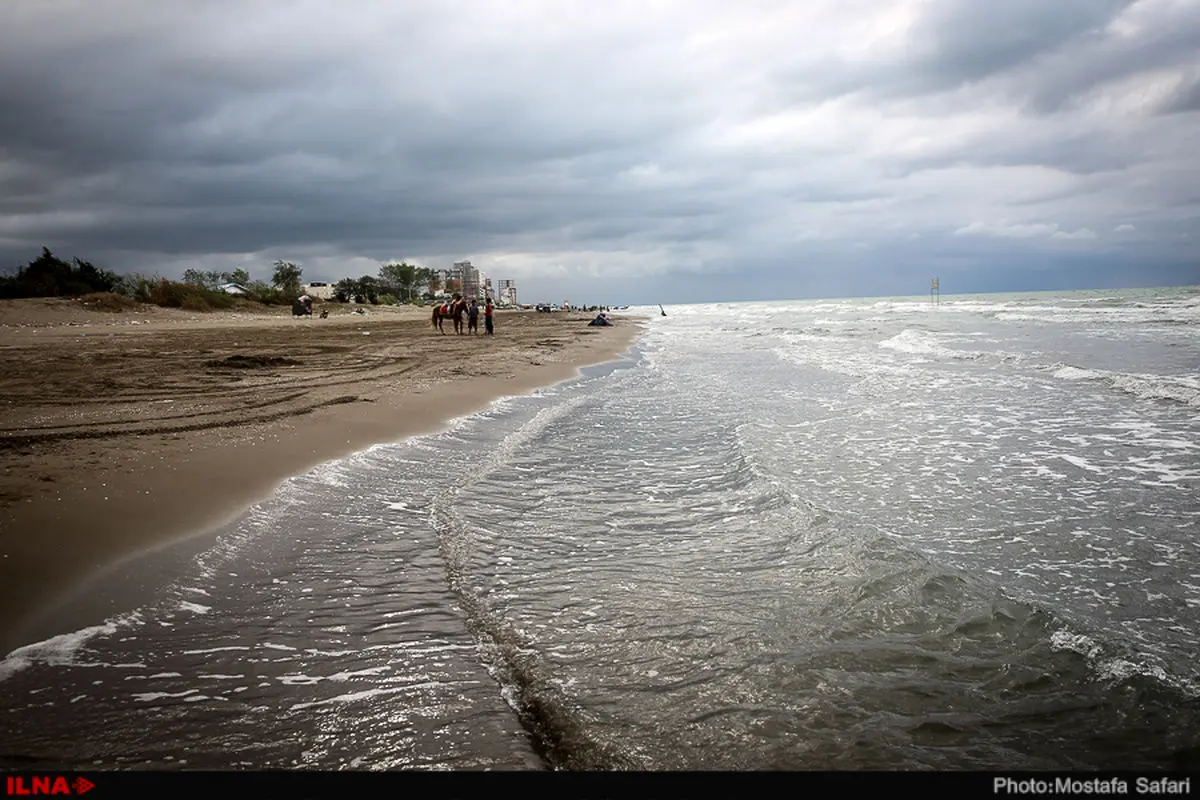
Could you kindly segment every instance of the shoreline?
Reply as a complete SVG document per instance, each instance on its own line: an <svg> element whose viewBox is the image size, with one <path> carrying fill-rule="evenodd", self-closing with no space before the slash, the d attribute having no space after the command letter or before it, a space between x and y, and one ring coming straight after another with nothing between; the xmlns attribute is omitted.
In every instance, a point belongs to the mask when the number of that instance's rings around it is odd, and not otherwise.
<svg viewBox="0 0 1200 800"><path fill-rule="evenodd" d="M615 316L615 328L584 328L590 315L515 313L497 315L496 337L441 336L431 331L423 309L405 309L397 313L375 313L368 319L294 320L280 316L246 319L193 317L143 323L136 332L103 330L97 355L83 370L90 373L107 358L148 350L155 391L145 398L146 382L135 380L81 412L87 394L66 395L58 409L11 399L3 408L4 506L0 508L0 649L3 653L65 632L59 615L90 586L126 563L226 527L292 477L373 446L442 430L458 418L481 411L501 397L519 395L578 376L582 368L620 359L635 343L645 323ZM298 351L300 337L315 331L311 345L338 353L353 345L355 359L376 356L369 369L356 370L349 380L325 381L337 362L277 366L268 378L206 374L205 386L189 384L169 363L182 335L190 346L181 360L191 370L230 349ZM89 323L24 325L24 340L5 346L11 352L73 357L80 326L114 326L126 321L111 313ZM111 613L105 610L76 626L95 624ZM306 382L316 387L297 398L296 385ZM33 385L24 395L35 400L44 394ZM163 415L163 406L193 413ZM221 406L228 393L238 408ZM213 341L228 336L253 342Z"/></svg>

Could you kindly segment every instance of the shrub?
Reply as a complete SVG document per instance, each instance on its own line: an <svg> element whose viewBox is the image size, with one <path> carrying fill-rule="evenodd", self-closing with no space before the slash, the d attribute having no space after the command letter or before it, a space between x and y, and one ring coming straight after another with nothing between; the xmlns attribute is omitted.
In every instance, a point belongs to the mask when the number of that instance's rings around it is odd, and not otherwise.
<svg viewBox="0 0 1200 800"><path fill-rule="evenodd" d="M114 292L96 292L85 295L80 299L81 305L93 310L111 312L121 312L138 307L141 303L130 298Z"/></svg>
<svg viewBox="0 0 1200 800"><path fill-rule="evenodd" d="M265 305L290 305L294 297L282 289L272 287L261 281L256 281L246 287L250 298Z"/></svg>
<svg viewBox="0 0 1200 800"><path fill-rule="evenodd" d="M150 302L161 306L178 308L194 311L206 311L231 308L235 303L232 295L191 284L180 283L160 278L158 282L150 291Z"/></svg>
<svg viewBox="0 0 1200 800"><path fill-rule="evenodd" d="M120 277L117 283L113 288L114 292L132 300L145 303L151 302L151 289L156 280L137 273L131 273Z"/></svg>
<svg viewBox="0 0 1200 800"><path fill-rule="evenodd" d="M98 269L90 263L75 258L69 263L56 257L44 246L42 254L28 264L19 268L15 276L0 278L0 297L13 298L74 296L97 292L109 292L120 279L113 273Z"/></svg>

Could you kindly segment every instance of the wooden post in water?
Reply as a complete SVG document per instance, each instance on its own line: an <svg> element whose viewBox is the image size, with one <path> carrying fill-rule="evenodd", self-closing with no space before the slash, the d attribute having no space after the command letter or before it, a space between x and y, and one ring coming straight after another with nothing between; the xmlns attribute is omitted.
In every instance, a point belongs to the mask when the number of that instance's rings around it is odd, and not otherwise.
<svg viewBox="0 0 1200 800"><path fill-rule="evenodd" d="M939 279L935 277L932 279L930 292L931 296L931 304L940 305L940 298Z"/></svg>

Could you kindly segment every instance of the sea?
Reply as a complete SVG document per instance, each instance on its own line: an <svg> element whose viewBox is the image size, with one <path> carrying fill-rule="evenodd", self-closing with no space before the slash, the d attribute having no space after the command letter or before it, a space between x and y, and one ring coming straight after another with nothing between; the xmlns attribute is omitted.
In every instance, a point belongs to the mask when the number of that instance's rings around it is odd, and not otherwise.
<svg viewBox="0 0 1200 800"><path fill-rule="evenodd" d="M708 304L631 308L646 332L624 357L528 395L509 397L436 433L376 447L296 476L225 529L113 569L109 587L137 585L141 601L122 606L98 582L82 600L94 623L12 651L0 664L0 767L11 769L630 770L801 770L1176 769L1200 767L1200 287Z"/></svg>

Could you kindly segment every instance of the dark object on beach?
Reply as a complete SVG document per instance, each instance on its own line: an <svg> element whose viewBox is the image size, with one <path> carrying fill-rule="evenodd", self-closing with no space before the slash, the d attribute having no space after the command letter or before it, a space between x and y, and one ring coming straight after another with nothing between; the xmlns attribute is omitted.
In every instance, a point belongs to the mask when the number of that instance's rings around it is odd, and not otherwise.
<svg viewBox="0 0 1200 800"><path fill-rule="evenodd" d="M662 316L668 316L660 303L659 308L660 306L660 311Z"/></svg>
<svg viewBox="0 0 1200 800"><path fill-rule="evenodd" d="M286 357L269 355L233 355L223 359L208 360L207 365L213 367L229 367L246 369L296 365L301 362Z"/></svg>
<svg viewBox="0 0 1200 800"><path fill-rule="evenodd" d="M601 313L588 324L590 326L613 326L613 323L607 319L606 314Z"/></svg>
<svg viewBox="0 0 1200 800"><path fill-rule="evenodd" d="M294 316L311 316L312 312L312 299L306 296L302 296L294 300L292 306L292 311Z"/></svg>
<svg viewBox="0 0 1200 800"><path fill-rule="evenodd" d="M319 315L321 319L327 319L329 314L328 309L327 309L323 309Z"/></svg>

